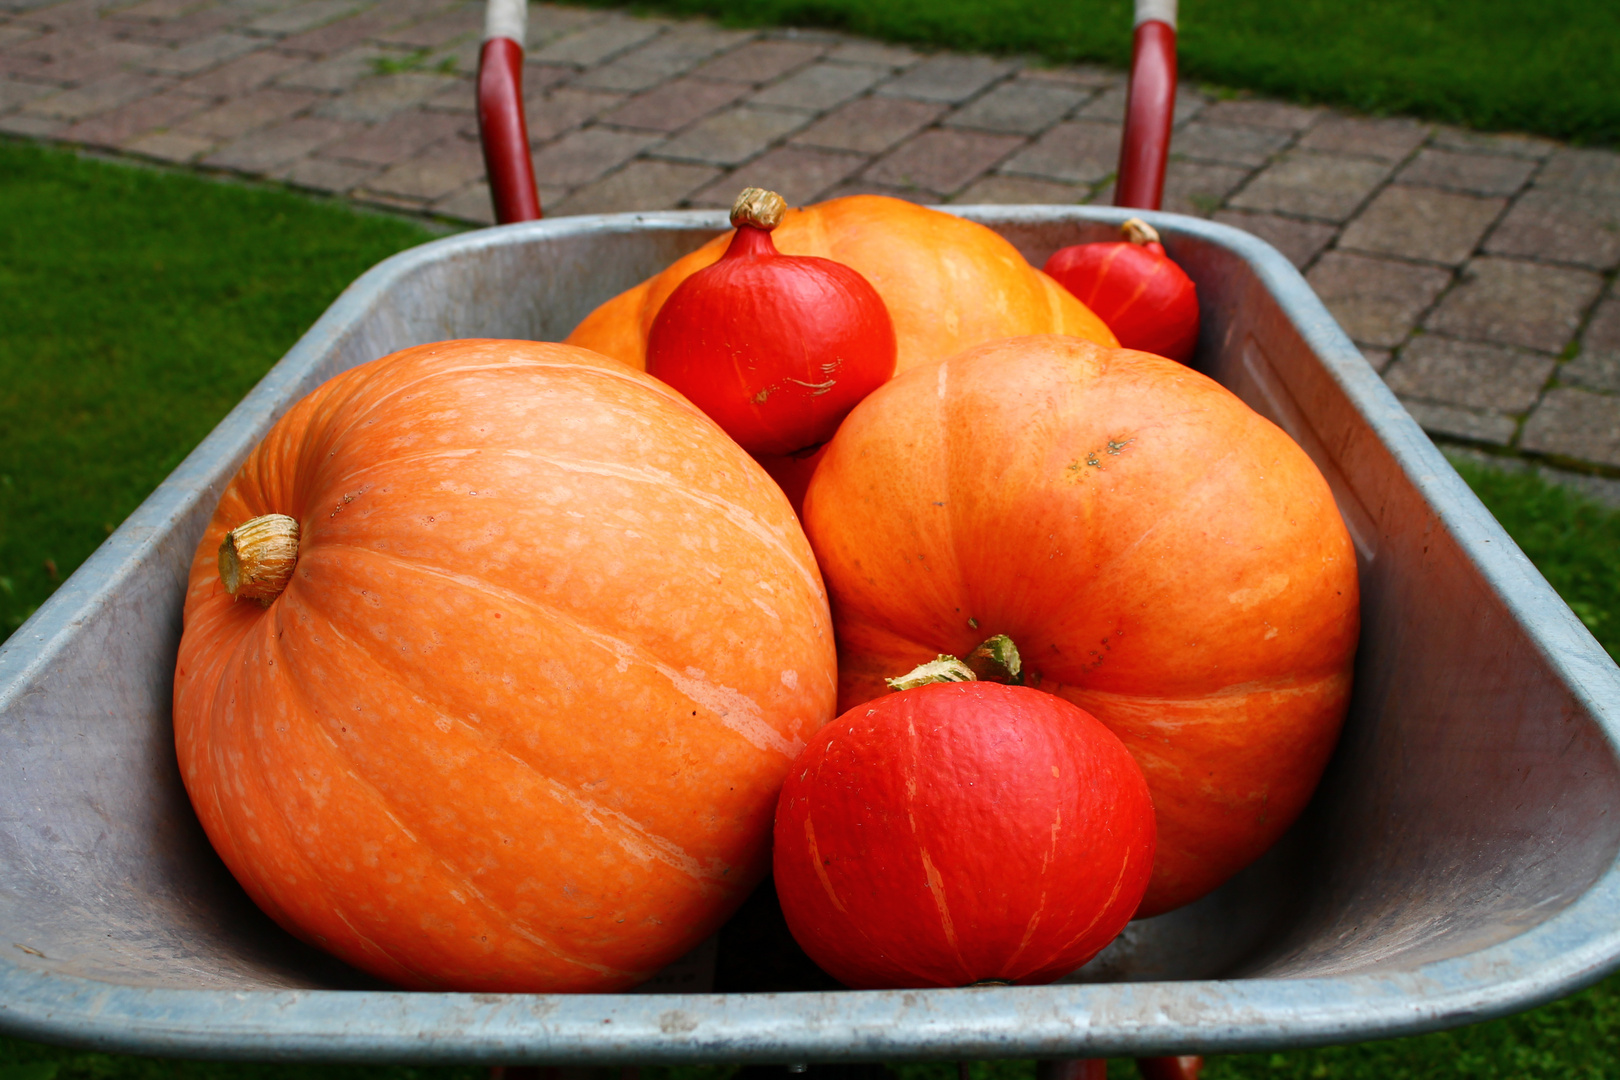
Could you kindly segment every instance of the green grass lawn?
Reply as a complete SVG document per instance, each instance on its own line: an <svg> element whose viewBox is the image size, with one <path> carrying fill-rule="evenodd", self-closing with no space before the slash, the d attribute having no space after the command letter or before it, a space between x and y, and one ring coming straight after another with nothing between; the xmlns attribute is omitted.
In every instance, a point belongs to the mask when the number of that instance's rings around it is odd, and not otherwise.
<svg viewBox="0 0 1620 1080"><path fill-rule="evenodd" d="M1620 4L1605 0L1360 0L1188 0L1180 5L1179 63L1183 78L1373 112L1400 112L1492 130L1522 130L1586 142L1620 143ZM665 12L712 15L734 24L824 26L906 43L1038 55L1054 61L1099 61L1122 66L1128 62L1133 10L1131 0L637 0L632 7Z"/></svg>
<svg viewBox="0 0 1620 1080"><path fill-rule="evenodd" d="M423 227L290 195L81 159L0 141L0 620L0 639L16 627L198 441L353 277L386 255L430 237ZM1224 1057L1209 1062L1207 1080L1440 1080L1620 1078L1620 976L1574 996L1522 1015L1440 1034L1322 1050ZM1536 478L1460 462L1465 477L1611 652L1620 657L1620 514ZM0 1038L0 1080L463 1080L483 1078L484 1070L225 1065L95 1054ZM1032 1062L976 1063L973 1080L1034 1080ZM645 1080L723 1080L727 1070L646 1070ZM899 1080L955 1080L954 1067L898 1066ZM1135 1075L1124 1060L1110 1066L1115 1078Z"/></svg>

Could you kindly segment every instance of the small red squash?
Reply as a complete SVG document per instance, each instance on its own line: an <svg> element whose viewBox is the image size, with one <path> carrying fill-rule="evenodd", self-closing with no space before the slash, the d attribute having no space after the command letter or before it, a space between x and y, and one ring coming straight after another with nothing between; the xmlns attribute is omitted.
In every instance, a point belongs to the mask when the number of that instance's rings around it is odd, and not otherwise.
<svg viewBox="0 0 1620 1080"><path fill-rule="evenodd" d="M801 530L774 482L705 416L654 378L581 348L531 342L463 340L413 348L338 375L301 401L271 429L226 489L192 563L174 691L174 724L181 775L207 836L252 898L285 929L365 970L408 988L527 992L622 990L639 983L712 933L766 873L775 800L792 758L832 713L835 673L823 587Z"/></svg>
<svg viewBox="0 0 1620 1080"><path fill-rule="evenodd" d="M1149 352L1185 363L1190 362L1198 338L1199 314L1195 283L1166 253L1155 229L1134 217L1121 226L1125 241L1076 245L1058 250L1045 264L1044 271L1098 315L1115 334L1121 347Z"/></svg>
<svg viewBox="0 0 1620 1080"><path fill-rule="evenodd" d="M1152 915L1197 899L1260 855L1302 811L1328 759L1348 704L1358 627L1356 556L1326 481L1298 445L1219 384L1183 365L1157 356L1048 335L992 342L937 364L901 373L854 409L829 444L809 485L802 517L830 591L839 646L840 712L888 693L885 681L943 653L961 656L988 635L1008 634L1022 651L1028 684L1070 700L1118 734L1142 768L1154 797L1159 831L1154 876L1139 914Z"/></svg>
<svg viewBox="0 0 1620 1080"><path fill-rule="evenodd" d="M730 216L736 231L723 257L677 285L654 319L647 342L647 371L686 395L752 455L784 455L825 442L851 408L894 373L896 353L895 329L881 297L856 270L827 258L779 254L770 237L787 208L778 194L749 187L738 196Z"/></svg>
<svg viewBox="0 0 1620 1080"><path fill-rule="evenodd" d="M1048 982L1085 964L1125 927L1147 887L1154 843L1153 809L1142 774L1118 738L1080 708L1037 690L988 682L946 682L918 687L860 704L820 731L794 765L782 793L775 824L774 878L784 915L796 940L825 971L856 989Z"/></svg>

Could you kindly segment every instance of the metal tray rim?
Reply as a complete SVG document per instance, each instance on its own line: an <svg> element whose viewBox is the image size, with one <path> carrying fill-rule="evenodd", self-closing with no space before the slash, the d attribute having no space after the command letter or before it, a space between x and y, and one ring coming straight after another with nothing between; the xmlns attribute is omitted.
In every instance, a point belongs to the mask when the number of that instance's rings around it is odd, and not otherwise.
<svg viewBox="0 0 1620 1080"><path fill-rule="evenodd" d="M353 991L196 991L126 985L40 971L7 958L0 962L0 1032L126 1051L264 1060L587 1063L834 1060L1228 1052L1413 1034L1490 1018L1558 998L1620 968L1620 868L1618 861L1566 909L1524 933L1482 950L1406 971L1295 979L1272 978L957 990L715 995L486 995ZM386 259L356 280L272 370L74 575L0 649L0 712L7 708L95 610L111 602L142 554L180 510L214 496L269 423L288 406L326 350L391 284L419 267L470 249L593 233L726 227L724 213L700 211L581 216L486 229L437 240ZM1620 671L1534 569L1356 350L1293 266L1265 242L1232 227L1182 215L1144 214L1171 238L1188 234L1227 247L1247 260L1433 508L1516 615L1540 622L1535 637L1548 661L1597 720L1611 746L1620 746ZM1112 208L974 206L942 208L969 218L1008 224L1062 220L1117 222L1134 212ZM700 1019L718 1012L735 1016L729 1025Z"/></svg>

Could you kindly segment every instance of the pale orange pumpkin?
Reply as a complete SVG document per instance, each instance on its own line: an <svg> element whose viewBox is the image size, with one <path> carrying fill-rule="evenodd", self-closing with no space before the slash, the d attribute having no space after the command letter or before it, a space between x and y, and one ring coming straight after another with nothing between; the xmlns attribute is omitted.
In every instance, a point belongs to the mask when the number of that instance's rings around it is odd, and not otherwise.
<svg viewBox="0 0 1620 1080"><path fill-rule="evenodd" d="M1146 775L1159 823L1154 873L1139 915L1157 914L1204 895L1261 854L1303 810L1331 753L1348 704L1358 627L1358 584L1354 551L1328 486L1310 458L1285 434L1211 379L1162 357L1048 335L995 342L896 377L856 406L827 446L805 496L803 519L830 591L839 646L840 712L887 693L885 682L940 654L965 655L989 637L1006 633L1020 649L1031 686L1066 698L1103 722L1124 742Z"/></svg>
<svg viewBox="0 0 1620 1080"><path fill-rule="evenodd" d="M276 423L225 491L192 564L173 699L177 750L186 789L215 848L255 901L290 932L404 987L499 991L614 991L635 985L712 933L767 871L773 807L790 760L833 712L835 668L823 586L801 530L774 482L697 409L652 378L580 348L530 342L458 341L410 349L334 377Z"/></svg>
<svg viewBox="0 0 1620 1080"><path fill-rule="evenodd" d="M786 255L823 257L852 267L877 289L893 320L897 345L896 373L990 340L1026 334L1060 333L1114 347L1118 342L1104 322L1042 271L1032 268L1012 244L986 226L899 199L865 195L840 198L789 212L771 235L778 251ZM673 290L690 275L720 260L731 240L728 232L672 264L666 270L599 306L566 340L644 369L647 338L656 315Z"/></svg>

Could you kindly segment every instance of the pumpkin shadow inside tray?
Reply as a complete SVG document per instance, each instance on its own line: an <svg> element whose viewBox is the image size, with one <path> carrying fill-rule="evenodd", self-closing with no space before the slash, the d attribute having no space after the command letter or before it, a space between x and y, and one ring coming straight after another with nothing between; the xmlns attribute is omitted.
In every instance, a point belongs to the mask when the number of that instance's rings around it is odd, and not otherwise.
<svg viewBox="0 0 1620 1080"><path fill-rule="evenodd" d="M714 991L731 993L754 992L838 991L846 988L817 966L794 940L782 913L772 878L767 876L738 910L721 928L715 965Z"/></svg>

